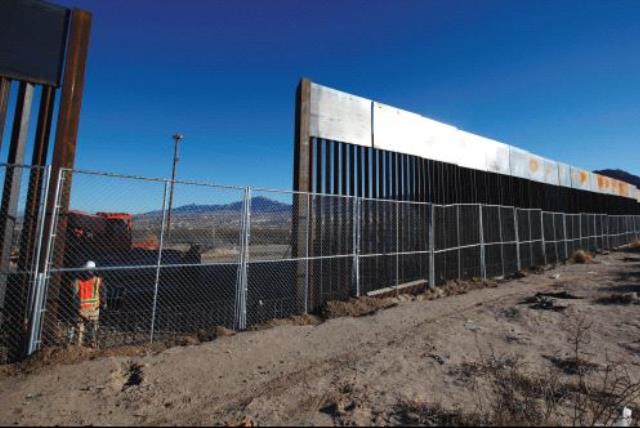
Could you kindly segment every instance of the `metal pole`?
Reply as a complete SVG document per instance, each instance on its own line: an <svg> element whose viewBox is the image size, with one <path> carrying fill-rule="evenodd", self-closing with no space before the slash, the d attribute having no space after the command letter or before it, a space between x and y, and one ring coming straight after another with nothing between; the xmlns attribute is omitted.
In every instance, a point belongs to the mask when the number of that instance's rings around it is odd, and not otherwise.
<svg viewBox="0 0 640 428"><path fill-rule="evenodd" d="M583 248L582 237L582 213L580 213L578 214L579 224L579 248Z"/></svg>
<svg viewBox="0 0 640 428"><path fill-rule="evenodd" d="M162 259L162 254L164 242L164 237L167 218L167 209L166 202L168 186L169 182L165 181L164 186L162 204L162 217L159 241L158 258L157 256L156 272L154 288L154 295L152 307L152 315L150 333L150 343L153 342L157 304L158 291L159 287L160 274Z"/></svg>
<svg viewBox="0 0 640 428"><path fill-rule="evenodd" d="M243 208L243 217L241 221L241 242L240 257L236 284L236 311L234 324L235 330L245 330L247 326L247 295L248 291L247 270L249 254L250 221L251 199L251 188L247 187L245 190Z"/></svg>
<svg viewBox="0 0 640 428"><path fill-rule="evenodd" d="M557 263L559 262L558 243L556 227L556 215L554 212L552 215L553 234L554 248L555 257L555 261L553 262Z"/></svg>
<svg viewBox="0 0 640 428"><path fill-rule="evenodd" d="M481 275L486 280L486 267L485 250L484 239L483 210L483 206L479 203L479 227L480 249Z"/></svg>
<svg viewBox="0 0 640 428"><path fill-rule="evenodd" d="M48 196L51 174L51 166L44 167L44 186L43 193L40 199L40 215L38 225L35 259L33 265L33 282L32 289L34 294L29 317L30 327L29 343L26 355L30 355L37 350L40 342L41 332L41 315L44 308L43 293L43 288L45 285L44 274L40 272L40 259L42 252L43 239L45 226L45 209Z"/></svg>
<svg viewBox="0 0 640 428"><path fill-rule="evenodd" d="M41 306L37 329L38 329L38 339L36 350L42 341L43 329L45 321L43 314L47 305L47 298L49 291L51 279L50 277L51 267L54 263L54 254L56 239L58 232L58 222L59 212L62 206L62 187L65 185L66 173L72 173L69 170L62 168L57 170L57 176L55 181L56 186L52 201L53 205L50 220L47 231L48 235L46 242L45 254L42 277L43 285L43 302ZM49 200L45 198L46 210L49 206ZM54 171L53 166L50 172L50 178ZM49 317L51 317L51 311L49 307ZM54 302L58 297L54 295Z"/></svg>
<svg viewBox="0 0 640 428"><path fill-rule="evenodd" d="M462 269L461 256L461 252L460 225L460 204L456 205L456 224L457 240L458 252L457 250L458 262L458 279L462 279Z"/></svg>
<svg viewBox="0 0 640 428"><path fill-rule="evenodd" d="M565 260L569 258L568 249L568 241L567 232L566 219L566 215L567 214L563 213L563 234L564 242L565 256Z"/></svg>
<svg viewBox="0 0 640 428"><path fill-rule="evenodd" d="M498 212L499 228L500 249L501 259L502 273L503 278L505 274L504 248L504 243L502 227L502 215L501 213L502 207L497 207Z"/></svg>
<svg viewBox="0 0 640 428"><path fill-rule="evenodd" d="M400 247L399 228L399 202L395 200L396 210L396 294L398 294L400 280L399 267L399 257Z"/></svg>
<svg viewBox="0 0 640 428"><path fill-rule="evenodd" d="M545 240L544 227L544 214L542 210L540 211L541 231L541 243L543 255L544 263L544 265L547 265L546 244Z"/></svg>
<svg viewBox="0 0 640 428"><path fill-rule="evenodd" d="M307 205L305 235L305 270L306 268L305 277L304 300L304 314L308 313L309 283L309 240L310 218L310 195L311 194L307 193Z"/></svg>
<svg viewBox="0 0 640 428"><path fill-rule="evenodd" d="M515 230L516 249L517 255L516 253L517 261L517 268L518 272L520 272L522 268L521 264L520 245L519 233L518 218L518 213L517 208L513 207L514 228Z"/></svg>
<svg viewBox="0 0 640 428"><path fill-rule="evenodd" d="M527 213L528 224L529 230L529 248L530 262L529 267L534 266L533 253L533 244L532 227L531 214L531 210L528 210Z"/></svg>
<svg viewBox="0 0 640 428"><path fill-rule="evenodd" d="M168 215L167 219L168 223L168 232L170 232L171 226L171 216L173 204L175 183L177 164L179 160L179 143L184 139L183 135L179 133L175 133L172 137L174 141L174 150L172 166L171 183L168 211Z"/></svg>
<svg viewBox="0 0 640 428"><path fill-rule="evenodd" d="M361 223L359 206L361 202L361 198L355 198L353 206L354 227L353 234L353 252L354 274L356 297L360 297L360 283L359 260L359 238Z"/></svg>
<svg viewBox="0 0 640 428"><path fill-rule="evenodd" d="M435 240L434 236L435 224L435 218L434 216L435 212L434 205L430 203L429 234L429 255L430 259L429 268L429 289L435 289Z"/></svg>

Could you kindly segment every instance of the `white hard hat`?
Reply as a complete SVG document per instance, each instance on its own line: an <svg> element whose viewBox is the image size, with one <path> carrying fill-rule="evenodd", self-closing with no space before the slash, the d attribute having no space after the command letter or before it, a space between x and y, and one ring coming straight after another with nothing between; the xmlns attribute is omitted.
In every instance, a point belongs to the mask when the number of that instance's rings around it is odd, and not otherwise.
<svg viewBox="0 0 640 428"><path fill-rule="evenodd" d="M95 269L96 267L96 266L95 262L91 261L87 261L84 267L86 269Z"/></svg>

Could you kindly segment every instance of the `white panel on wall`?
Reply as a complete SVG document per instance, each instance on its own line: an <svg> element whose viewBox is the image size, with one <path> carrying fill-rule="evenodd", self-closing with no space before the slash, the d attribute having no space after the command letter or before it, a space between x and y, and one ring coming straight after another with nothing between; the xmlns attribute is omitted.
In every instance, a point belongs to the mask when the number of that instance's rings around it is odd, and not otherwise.
<svg viewBox="0 0 640 428"><path fill-rule="evenodd" d="M494 172L546 183L634 198L638 191L627 183L590 173L585 170L548 160L518 148L501 143L413 113L323 86L311 82L310 117L310 136L358 145L381 149L459 165L464 167Z"/></svg>
<svg viewBox="0 0 640 428"><path fill-rule="evenodd" d="M544 165L544 161L545 159L541 157L531 153L529 153L527 163L527 167L528 167L531 180L543 183L545 182Z"/></svg>
<svg viewBox="0 0 640 428"><path fill-rule="evenodd" d="M559 185L559 180L558 165L555 161L544 158L542 158L542 170L544 182L548 184L555 185Z"/></svg>
<svg viewBox="0 0 640 428"><path fill-rule="evenodd" d="M363 146L371 146L371 101L363 98L312 83L311 88L310 111L310 136Z"/></svg>
<svg viewBox="0 0 640 428"><path fill-rule="evenodd" d="M571 168L571 178L572 188L576 189L585 190L590 190L589 172L585 170L573 167L569 167Z"/></svg>
<svg viewBox="0 0 640 428"><path fill-rule="evenodd" d="M486 156L486 167L488 171L506 175L510 175L510 164L509 145L490 139L484 139L487 141Z"/></svg>
<svg viewBox="0 0 640 428"><path fill-rule="evenodd" d="M462 167L478 170L486 171L486 162L488 147L488 143L487 139L465 131L458 130L458 137L459 137L457 150L457 164Z"/></svg>
<svg viewBox="0 0 640 428"><path fill-rule="evenodd" d="M566 164L558 162L557 165L558 169L559 183L562 186L569 187L570 189L571 185L571 173L570 166Z"/></svg>
<svg viewBox="0 0 640 428"><path fill-rule="evenodd" d="M373 102L373 119L374 127L373 144L374 148L413 155L428 159L456 164L459 138L455 127L380 103Z"/></svg>
<svg viewBox="0 0 640 428"><path fill-rule="evenodd" d="M526 179L530 179L529 167L528 165L529 153L526 151L513 146L509 146L510 160L510 167L512 176Z"/></svg>

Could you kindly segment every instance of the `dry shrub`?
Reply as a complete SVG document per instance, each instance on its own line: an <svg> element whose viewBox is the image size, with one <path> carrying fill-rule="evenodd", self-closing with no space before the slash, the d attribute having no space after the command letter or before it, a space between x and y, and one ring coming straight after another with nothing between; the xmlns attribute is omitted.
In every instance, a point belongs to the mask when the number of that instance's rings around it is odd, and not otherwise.
<svg viewBox="0 0 640 428"><path fill-rule="evenodd" d="M287 318L277 318L265 321L265 322L251 326L248 330L262 330L274 327L285 326L298 326L313 325L313 326L321 324L323 321L321 318L312 314L302 314L298 315L292 315Z"/></svg>
<svg viewBox="0 0 640 428"><path fill-rule="evenodd" d="M606 358L606 364L598 365L585 359L583 348L591 343L592 322L585 316L573 315L565 325L567 339L572 348L572 356L556 360L553 367L531 371L518 355L497 355L492 350L485 355L478 344L479 361L465 363L449 371L450 375L458 376L472 390L475 403L473 410L453 411L434 406L401 403L400 407L408 417L402 421L410 424L445 425L534 426L559 425L588 426L613 426L621 415L621 408L625 406L638 411L637 404L640 399L640 383L632 377L624 364Z"/></svg>
<svg viewBox="0 0 640 428"><path fill-rule="evenodd" d="M359 298L354 298L344 301L329 301L321 308L320 315L322 318L327 319L342 317L355 317L371 315L381 309L389 308L397 305L398 303L389 298L380 298L364 296Z"/></svg>
<svg viewBox="0 0 640 428"><path fill-rule="evenodd" d="M595 302L599 304L606 305L619 305L640 304L640 300L638 297L637 293L633 292L632 293L610 294L612 295L605 296L598 298Z"/></svg>
<svg viewBox="0 0 640 428"><path fill-rule="evenodd" d="M628 249L634 251L640 251L640 240L636 240L634 241L628 245Z"/></svg>
<svg viewBox="0 0 640 428"><path fill-rule="evenodd" d="M490 424L486 416L476 413L468 413L461 409L451 410L446 409L437 403L433 404L419 401L402 401L394 407L393 412L394 422L402 426L485 426Z"/></svg>
<svg viewBox="0 0 640 428"><path fill-rule="evenodd" d="M574 252L569 259L570 264L571 263L582 264L588 264L593 263L593 257L594 257L592 253L581 249L579 249Z"/></svg>

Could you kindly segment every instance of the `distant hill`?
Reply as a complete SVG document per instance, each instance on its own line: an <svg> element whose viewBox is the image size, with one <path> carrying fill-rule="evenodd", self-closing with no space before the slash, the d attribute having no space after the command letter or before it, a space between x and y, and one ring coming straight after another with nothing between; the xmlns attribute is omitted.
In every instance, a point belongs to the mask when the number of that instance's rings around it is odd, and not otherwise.
<svg viewBox="0 0 640 428"><path fill-rule="evenodd" d="M172 211L174 216L208 215L210 214L239 213L242 209L243 201L239 201L226 204L190 204L174 207ZM252 214L277 214L290 213L292 206L289 204L272 200L265 197L259 196L251 199L251 210ZM156 217L161 216L162 212L157 210L138 215L138 217Z"/></svg>
<svg viewBox="0 0 640 428"><path fill-rule="evenodd" d="M598 170L594 171L595 173L626 182L634 185L640 189L640 177L632 174L623 170L617 169L605 169L603 170Z"/></svg>

